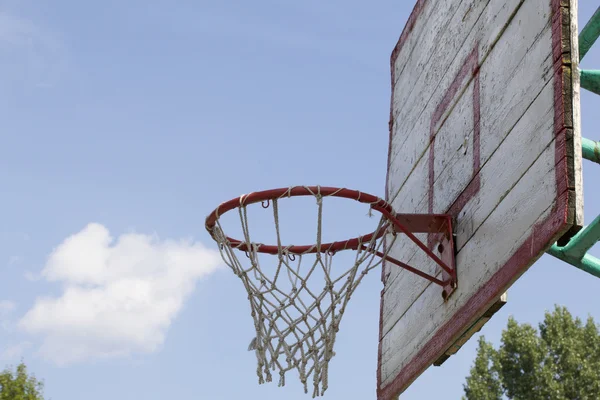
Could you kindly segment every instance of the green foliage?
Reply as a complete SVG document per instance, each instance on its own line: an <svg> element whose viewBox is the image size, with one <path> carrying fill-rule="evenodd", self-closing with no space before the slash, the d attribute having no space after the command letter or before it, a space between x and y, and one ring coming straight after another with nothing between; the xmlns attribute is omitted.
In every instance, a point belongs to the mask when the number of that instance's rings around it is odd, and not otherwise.
<svg viewBox="0 0 600 400"><path fill-rule="evenodd" d="M474 365L471 370L471 374L467 379L467 383L465 386L466 399L491 400L502 400L502 390L498 374L493 368L492 361L495 351L490 343L486 342L483 336L479 338L477 356Z"/></svg>
<svg viewBox="0 0 600 400"><path fill-rule="evenodd" d="M0 400L43 400L42 389L43 391L43 383L37 380L33 375L29 376L25 365L22 363L17 366L15 371L7 369L0 373Z"/></svg>
<svg viewBox="0 0 600 400"><path fill-rule="evenodd" d="M503 332L500 346L497 350L480 336L477 356L464 386L466 400L499 400L503 399L522 400L590 400L600 398L600 335L598 327L590 317L585 324L578 318L573 318L566 308L557 306L552 313L547 312L538 330L528 324L519 324L510 317L507 327Z"/></svg>

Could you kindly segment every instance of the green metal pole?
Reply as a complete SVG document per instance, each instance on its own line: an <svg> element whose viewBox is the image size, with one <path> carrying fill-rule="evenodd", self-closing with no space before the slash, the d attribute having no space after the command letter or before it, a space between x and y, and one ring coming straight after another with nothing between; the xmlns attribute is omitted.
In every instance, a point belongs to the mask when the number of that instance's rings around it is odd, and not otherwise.
<svg viewBox="0 0 600 400"><path fill-rule="evenodd" d="M591 18L581 32L579 36L579 57L581 61L593 45L596 40L600 35L600 6Z"/></svg>
<svg viewBox="0 0 600 400"><path fill-rule="evenodd" d="M600 95L600 70L580 70L581 78L581 87L588 90L592 92Z"/></svg>
<svg viewBox="0 0 600 400"><path fill-rule="evenodd" d="M588 254L579 262L578 268L595 276L600 278L600 259L597 258Z"/></svg>
<svg viewBox="0 0 600 400"><path fill-rule="evenodd" d="M570 257L559 247L555 244L546 252L574 266L599 278L600 278L600 259L597 258L588 254L587 254L581 259Z"/></svg>
<svg viewBox="0 0 600 400"><path fill-rule="evenodd" d="M552 255L582 270L600 278L600 259L586 253L600 240L600 215L593 220L591 224L584 228L574 236L570 240L566 246L560 247L555 243L547 252ZM582 137L582 154L583 158L600 163L600 143Z"/></svg>
<svg viewBox="0 0 600 400"><path fill-rule="evenodd" d="M580 231L574 236L571 239L567 245L561 248L560 248L563 253L569 257L580 259L584 258L588 250L592 248L600 239L600 214L592 223Z"/></svg>
<svg viewBox="0 0 600 400"><path fill-rule="evenodd" d="M582 137L582 156L586 159L600 164L600 142L596 142Z"/></svg>

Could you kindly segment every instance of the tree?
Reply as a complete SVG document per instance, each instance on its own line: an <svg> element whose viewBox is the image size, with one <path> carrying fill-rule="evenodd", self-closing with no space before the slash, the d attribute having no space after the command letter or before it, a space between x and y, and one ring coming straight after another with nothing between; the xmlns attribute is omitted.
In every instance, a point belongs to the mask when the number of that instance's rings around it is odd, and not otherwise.
<svg viewBox="0 0 600 400"><path fill-rule="evenodd" d="M553 312L546 312L544 320L539 326L539 330L528 324L519 324L511 317L502 335L500 348L496 349L482 336L479 340L477 356L464 386L465 400L500 400L504 399L521 400L591 400L600 398L600 337L599 328L591 317L584 323L578 318L573 318L566 308L557 306Z"/></svg>
<svg viewBox="0 0 600 400"><path fill-rule="evenodd" d="M485 341L485 337L481 336L478 343L478 352L473 366L471 370L471 375L467 378L467 382L464 388L467 400L475 399L482 400L502 400L502 389L498 373L492 367L492 358L495 352L491 344Z"/></svg>
<svg viewBox="0 0 600 400"><path fill-rule="evenodd" d="M28 375L26 367L24 363L20 363L14 372L10 369L7 369L0 373L0 400L43 400L43 383L39 381L32 375Z"/></svg>

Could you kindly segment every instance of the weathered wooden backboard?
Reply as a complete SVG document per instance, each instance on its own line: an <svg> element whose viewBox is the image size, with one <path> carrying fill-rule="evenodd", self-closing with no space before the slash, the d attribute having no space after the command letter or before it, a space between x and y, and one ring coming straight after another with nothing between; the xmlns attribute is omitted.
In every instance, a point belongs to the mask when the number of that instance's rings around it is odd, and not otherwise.
<svg viewBox="0 0 600 400"><path fill-rule="evenodd" d="M404 213L451 213L454 218L456 239L458 287L446 302L442 299L440 286L388 263L381 274L384 285L381 302L378 386L378 399L393 399L432 364L441 362L486 322L506 290L556 240L576 230L582 221L581 162L579 125L579 97L576 0L419 0L391 56L392 89L388 167L386 195L396 211ZM433 274L441 275L441 270L421 252L403 242L402 247L393 248L391 255ZM421 239L435 248L431 238L421 235Z"/></svg>

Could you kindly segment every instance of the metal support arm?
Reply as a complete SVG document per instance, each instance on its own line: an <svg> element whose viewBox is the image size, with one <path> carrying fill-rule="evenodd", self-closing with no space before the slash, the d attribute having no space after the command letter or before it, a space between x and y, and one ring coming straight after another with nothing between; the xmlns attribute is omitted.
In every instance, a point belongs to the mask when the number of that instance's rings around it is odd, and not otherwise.
<svg viewBox="0 0 600 400"><path fill-rule="evenodd" d="M592 223L583 229L572 238L566 246L560 247L555 244L551 248L548 253L593 275L600 278L600 259L586 253L600 240L600 215Z"/></svg>
<svg viewBox="0 0 600 400"><path fill-rule="evenodd" d="M583 158L600 164L600 142L596 142L582 137L582 154Z"/></svg>
<svg viewBox="0 0 600 400"><path fill-rule="evenodd" d="M600 70L580 70L580 77L581 75L580 81L581 87L590 91L596 94L600 94Z"/></svg>
<svg viewBox="0 0 600 400"><path fill-rule="evenodd" d="M579 55L581 61L600 35L600 7L599 7L586 25L581 32L579 36Z"/></svg>
<svg viewBox="0 0 600 400"><path fill-rule="evenodd" d="M426 254L428 258L440 267L442 271L442 280L436 277L393 258L388 255L362 245L362 250L370 252L399 267L409 271L442 287L442 296L446 301L457 287L457 278L455 257L454 238L452 228L452 215L416 214L393 214L388 210L375 205L374 208L385 216L396 232L403 234ZM416 237L413 233L427 233L429 237L429 245L424 243ZM432 247L437 249L439 256L433 251ZM418 220L421 223L410 223Z"/></svg>
<svg viewBox="0 0 600 400"><path fill-rule="evenodd" d="M586 253L600 240L600 215L593 220L591 224L584 228L571 238L567 245L561 247L555 244L548 250L548 253L582 270L600 278L600 259ZM586 159L600 164L600 143L588 139L582 138L582 156Z"/></svg>
<svg viewBox="0 0 600 400"><path fill-rule="evenodd" d="M596 41L600 34L600 7L599 7L579 35L579 57L581 61ZM596 70L581 70L581 87L582 87L596 94L600 94L600 71Z"/></svg>
<svg viewBox="0 0 600 400"><path fill-rule="evenodd" d="M600 259L588 254L585 255L581 258L574 257L569 254L565 252L564 248L559 247L555 244L548 250L548 254L549 254L580 269L597 277L600 278Z"/></svg>

